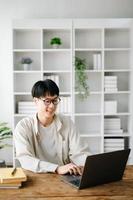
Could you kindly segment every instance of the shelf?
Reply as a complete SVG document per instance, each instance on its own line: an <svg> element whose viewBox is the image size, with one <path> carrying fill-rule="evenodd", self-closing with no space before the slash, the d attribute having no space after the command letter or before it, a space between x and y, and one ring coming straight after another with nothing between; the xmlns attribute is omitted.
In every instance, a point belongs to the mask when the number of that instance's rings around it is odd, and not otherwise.
<svg viewBox="0 0 133 200"><path fill-rule="evenodd" d="M116 19L111 20L106 19L98 20L70 19L68 24L63 20L50 20L42 20L34 24L24 22L23 26L17 24L18 29L13 28L13 47L12 51L13 63L13 79L14 84L13 99L14 111L13 115L14 121L14 127L22 119L28 115L26 114L18 114L18 103L21 101L32 101L31 88L36 81L48 78L55 80L60 90L61 104L65 107L62 102L66 100L65 97L70 98L70 106L71 110L64 109L64 115L69 116L74 122L79 133L83 143L87 142L90 151L97 153L104 152L104 141L105 137L123 137L129 139L129 147L132 140L131 119L132 115L130 103L132 90L131 85L132 87L132 54L131 56L132 49L130 37L130 30L131 28L128 20ZM85 73L87 77L87 83L90 92L88 97L82 101L79 96L79 91L76 87L76 73L74 64L75 56L86 60L86 68ZM113 118L120 119L120 126L124 133L121 131L117 131L123 134L104 134L104 125L107 118ZM104 113L104 101L117 101L117 106L116 113ZM30 57L33 61L31 71L24 71L21 62L22 57ZM55 49L51 46L50 41L55 36L60 37L62 41L62 45ZM105 76L115 76L115 81L110 81L112 78L108 78L105 82ZM113 92L105 92L109 90Z"/></svg>
<svg viewBox="0 0 133 200"><path fill-rule="evenodd" d="M31 92L14 92L14 96L17 95L31 95ZM62 95L67 96L68 96L72 94L68 92L60 92L60 96L64 96Z"/></svg>
<svg viewBox="0 0 133 200"><path fill-rule="evenodd" d="M104 134L104 137L129 137L132 136L126 133L124 133L122 134Z"/></svg>
<svg viewBox="0 0 133 200"><path fill-rule="evenodd" d="M67 70L44 70L41 72L46 73L52 73L50 74L57 73L71 73L71 71Z"/></svg>
<svg viewBox="0 0 133 200"><path fill-rule="evenodd" d="M37 73L41 73L41 71L35 70L26 70L28 71L24 70L16 70L12 73L17 74L23 74L24 72L24 74Z"/></svg>
<svg viewBox="0 0 133 200"><path fill-rule="evenodd" d="M102 71L107 72L115 72L113 73L118 72L131 72L133 70L129 69L109 69L107 70L107 69Z"/></svg>
<svg viewBox="0 0 133 200"><path fill-rule="evenodd" d="M130 48L106 48L103 50L108 51L130 51L132 49Z"/></svg>
<svg viewBox="0 0 133 200"><path fill-rule="evenodd" d="M14 96L17 95L31 95L31 92L14 92Z"/></svg>
<svg viewBox="0 0 133 200"><path fill-rule="evenodd" d="M101 137L101 135L96 134L98 135L93 134L95 135L91 134L80 134L80 137L84 137L82 138L88 137L86 138L91 137Z"/></svg>
<svg viewBox="0 0 133 200"><path fill-rule="evenodd" d="M83 116L81 117L90 116L101 116L101 113L76 113L73 115L78 116Z"/></svg>
<svg viewBox="0 0 133 200"><path fill-rule="evenodd" d="M104 112L104 116L130 116L132 114L130 113L126 112L128 113L124 112L126 113L114 113L110 114L112 113L105 114Z"/></svg>
<svg viewBox="0 0 133 200"><path fill-rule="evenodd" d="M24 52L41 52L41 49L13 49L13 52L21 52L19 53Z"/></svg>
<svg viewBox="0 0 133 200"><path fill-rule="evenodd" d="M115 92L104 92L105 96L107 94L131 94L131 91L119 91Z"/></svg>
<svg viewBox="0 0 133 200"><path fill-rule="evenodd" d="M93 52L91 51L98 52L102 51L102 48L78 48L77 50L77 48L73 50L78 51L90 51Z"/></svg>
<svg viewBox="0 0 133 200"><path fill-rule="evenodd" d="M63 49L59 48L57 49L43 49L43 52L70 52L72 50L70 49Z"/></svg>

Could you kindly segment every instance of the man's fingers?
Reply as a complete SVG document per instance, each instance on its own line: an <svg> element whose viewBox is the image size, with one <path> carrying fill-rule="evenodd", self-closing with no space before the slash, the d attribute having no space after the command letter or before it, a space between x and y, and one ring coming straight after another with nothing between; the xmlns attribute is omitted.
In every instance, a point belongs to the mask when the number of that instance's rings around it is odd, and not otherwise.
<svg viewBox="0 0 133 200"><path fill-rule="evenodd" d="M68 170L70 174L71 176L73 174L73 170L71 169Z"/></svg>
<svg viewBox="0 0 133 200"><path fill-rule="evenodd" d="M79 175L82 175L82 171L80 167L77 167L77 171Z"/></svg>

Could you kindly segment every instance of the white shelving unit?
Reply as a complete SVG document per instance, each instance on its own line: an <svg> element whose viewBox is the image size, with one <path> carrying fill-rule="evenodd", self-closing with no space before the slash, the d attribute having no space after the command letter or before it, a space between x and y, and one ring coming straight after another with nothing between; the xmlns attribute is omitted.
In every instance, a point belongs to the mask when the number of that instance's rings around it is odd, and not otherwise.
<svg viewBox="0 0 133 200"><path fill-rule="evenodd" d="M132 117L131 96L131 81L132 65L131 58L132 48L131 41L132 19L73 19L75 20L67 19L58 20L48 19L40 20L15 20L13 23L13 63L14 89L13 93L14 99L13 127L15 127L19 120L28 115L26 113L19 114L18 109L18 102L23 101L32 101L30 91L32 86L36 81L44 79L44 76L51 75L59 77L59 85L61 98L68 97L70 101L69 106L69 112L66 110L64 114L69 115L75 123L80 132L82 141L88 141L89 150L93 153L105 152L108 148L106 141L112 141L109 139L114 139L119 143L122 138L123 140L124 148L132 147L133 136L131 123ZM86 60L88 68L86 71L88 78L88 83L90 90L90 95L86 100L81 101L78 96L78 91L75 91L75 73L74 60L75 56ZM120 121L120 127L123 131L120 133L106 133L105 128L105 120L114 118ZM117 81L116 84L117 90L109 90L105 91L105 76L117 77ZM24 71L20 63L21 57L29 57L33 59L32 68L30 71ZM116 112L112 113L105 112L104 102L106 101L117 102ZM62 43L61 47L57 49L53 49L50 44L50 39L56 36L60 37L62 39ZM97 59L100 59L97 65L94 56L98 55ZM129 161L129 163L132 163L132 151ZM110 147L111 142L109 144Z"/></svg>

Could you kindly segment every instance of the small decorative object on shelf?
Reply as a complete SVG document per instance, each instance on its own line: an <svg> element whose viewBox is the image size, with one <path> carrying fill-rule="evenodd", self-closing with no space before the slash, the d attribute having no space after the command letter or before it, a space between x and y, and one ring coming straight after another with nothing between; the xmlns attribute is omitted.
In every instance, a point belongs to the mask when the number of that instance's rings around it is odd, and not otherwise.
<svg viewBox="0 0 133 200"><path fill-rule="evenodd" d="M6 167L6 164L4 160L0 159L0 169L2 167Z"/></svg>
<svg viewBox="0 0 133 200"><path fill-rule="evenodd" d="M51 44L53 48L58 48L62 43L61 39L59 37L55 37L51 39L50 44Z"/></svg>
<svg viewBox="0 0 133 200"><path fill-rule="evenodd" d="M7 125L7 123L3 123L5 122L1 123L0 124L0 149L1 149L7 146L13 146L11 145L6 143L6 139L11 138L12 138L12 134L11 127L10 129Z"/></svg>
<svg viewBox="0 0 133 200"><path fill-rule="evenodd" d="M75 65L76 81L76 89L78 92L80 99L82 100L86 99L89 95L89 86L87 84L87 78L88 78L86 73L85 72L85 71L87 67L86 60L84 59L78 58L80 57L75 57Z"/></svg>
<svg viewBox="0 0 133 200"><path fill-rule="evenodd" d="M31 63L34 61L30 58L28 57L24 57L21 59L21 63L22 65L24 70L31 70Z"/></svg>

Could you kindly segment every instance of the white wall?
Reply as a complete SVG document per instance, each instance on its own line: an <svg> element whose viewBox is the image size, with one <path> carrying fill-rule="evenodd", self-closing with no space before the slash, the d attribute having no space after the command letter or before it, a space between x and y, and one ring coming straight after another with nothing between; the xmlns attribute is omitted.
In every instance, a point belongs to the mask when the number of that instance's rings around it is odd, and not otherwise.
<svg viewBox="0 0 133 200"><path fill-rule="evenodd" d="M5 121L11 124L12 114L12 59L11 52L12 42L11 37L12 39L11 32L11 23L13 19L26 18L107 18L129 18L133 17L133 0L0 0L0 121Z"/></svg>

